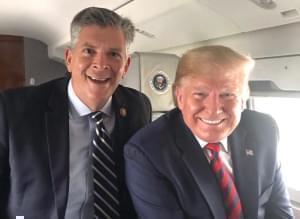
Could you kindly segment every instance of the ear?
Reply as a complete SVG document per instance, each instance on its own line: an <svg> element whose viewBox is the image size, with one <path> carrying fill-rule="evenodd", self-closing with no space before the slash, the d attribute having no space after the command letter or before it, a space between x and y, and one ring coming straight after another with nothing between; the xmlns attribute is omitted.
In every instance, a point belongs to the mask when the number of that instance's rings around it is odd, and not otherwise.
<svg viewBox="0 0 300 219"><path fill-rule="evenodd" d="M181 87L177 86L175 86L174 89L175 98L177 107L181 110L183 106L183 91Z"/></svg>
<svg viewBox="0 0 300 219"><path fill-rule="evenodd" d="M68 72L70 72L71 75L72 69L71 65L72 61L72 52L71 48L66 48L64 54L65 63L67 68Z"/></svg>
<svg viewBox="0 0 300 219"><path fill-rule="evenodd" d="M247 109L247 103L248 99L242 99L241 102L241 109L242 111L246 109Z"/></svg>
<svg viewBox="0 0 300 219"><path fill-rule="evenodd" d="M128 56L124 67L124 71L122 75L122 78L124 78L128 71L131 61L131 57L129 56Z"/></svg>
<svg viewBox="0 0 300 219"><path fill-rule="evenodd" d="M250 96L250 89L248 85L249 84L245 85L244 91L242 97L241 105L242 109L243 110L247 108L247 101L249 100Z"/></svg>

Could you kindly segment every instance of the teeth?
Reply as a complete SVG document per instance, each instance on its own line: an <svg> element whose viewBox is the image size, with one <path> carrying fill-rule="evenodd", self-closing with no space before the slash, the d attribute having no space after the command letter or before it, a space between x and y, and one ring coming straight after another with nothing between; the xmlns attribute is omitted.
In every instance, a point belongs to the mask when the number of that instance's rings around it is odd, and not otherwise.
<svg viewBox="0 0 300 219"><path fill-rule="evenodd" d="M87 76L91 79L97 81L101 81L102 82L108 80L106 79L98 79L91 76Z"/></svg>
<svg viewBox="0 0 300 219"><path fill-rule="evenodd" d="M90 76L91 79L96 80L98 79L95 78Z"/></svg>
<svg viewBox="0 0 300 219"><path fill-rule="evenodd" d="M211 125L215 125L221 123L222 120L207 120L202 118L201 120L206 123Z"/></svg>

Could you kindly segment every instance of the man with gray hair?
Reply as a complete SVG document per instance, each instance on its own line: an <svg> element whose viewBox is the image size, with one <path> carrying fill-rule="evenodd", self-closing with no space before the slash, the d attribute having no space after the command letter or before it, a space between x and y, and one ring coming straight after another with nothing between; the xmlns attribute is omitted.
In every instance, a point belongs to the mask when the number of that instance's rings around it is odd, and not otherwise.
<svg viewBox="0 0 300 219"><path fill-rule="evenodd" d="M79 12L74 18L71 25L71 45L65 52L65 61L70 77L54 80L38 86L22 88L5 91L0 94L0 218L14 219L18 216L22 216L26 219L57 219L128 218L132 219L136 217L124 178L123 146L132 135L151 120L151 106L147 97L138 91L118 85L127 72L130 62L128 48L134 37L135 28L130 20L122 17L110 10L102 8L90 7Z"/></svg>

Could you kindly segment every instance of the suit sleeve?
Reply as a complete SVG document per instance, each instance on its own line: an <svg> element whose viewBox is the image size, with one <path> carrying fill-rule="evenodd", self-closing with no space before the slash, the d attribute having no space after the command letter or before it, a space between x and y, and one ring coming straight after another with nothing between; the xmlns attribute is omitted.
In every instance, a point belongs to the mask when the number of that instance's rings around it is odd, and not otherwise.
<svg viewBox="0 0 300 219"><path fill-rule="evenodd" d="M7 131L8 133L7 126L7 121L5 111L4 103L2 94L0 94L0 218L6 218L5 215L5 211L7 204L7 195L9 179L8 154L8 148L7 141L8 143Z"/></svg>
<svg viewBox="0 0 300 219"><path fill-rule="evenodd" d="M126 179L129 191L139 218L146 219L181 219L185 218L183 213L179 206L175 191L169 181L155 169L154 165L150 162L142 151L133 143L129 142L125 147L125 157Z"/></svg>
<svg viewBox="0 0 300 219"><path fill-rule="evenodd" d="M272 188L272 192L269 200L266 206L266 210L265 217L267 219L287 219L294 218L293 213L292 207L290 202L288 193L282 177L280 165L278 163L278 166L276 170L275 176Z"/></svg>
<svg viewBox="0 0 300 219"><path fill-rule="evenodd" d="M276 162L275 163L275 173L274 175L270 197L266 205L265 212L265 218L268 219L287 219L294 218L293 212L289 197L286 186L283 179L281 169L280 163L278 162L276 158L275 157ZM273 133L276 138L277 144L278 146L279 138L279 129L276 122L273 118L270 118L270 123L273 128L274 133ZM275 149L277 153L277 146ZM277 155L274 156L277 157Z"/></svg>
<svg viewBox="0 0 300 219"><path fill-rule="evenodd" d="M150 123L152 120L152 108L151 103L148 97L142 93L143 105L143 112L145 112L146 118L146 123Z"/></svg>

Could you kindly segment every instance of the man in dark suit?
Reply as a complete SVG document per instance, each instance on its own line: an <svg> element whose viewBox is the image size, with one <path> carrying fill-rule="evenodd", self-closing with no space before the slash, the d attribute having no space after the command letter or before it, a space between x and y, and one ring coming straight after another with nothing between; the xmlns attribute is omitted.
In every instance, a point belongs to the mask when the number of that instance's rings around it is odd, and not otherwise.
<svg viewBox="0 0 300 219"><path fill-rule="evenodd" d="M60 219L67 218L78 219L101 218L137 218L124 179L124 169L123 146L132 135L140 128L151 121L151 108L149 100L141 92L118 85L120 81L127 72L130 61L127 48L134 38L134 27L130 20L123 18L112 11L102 8L91 7L83 10L74 17L71 26L71 46L66 50L65 57L66 64L71 77L56 80L34 87L22 88L3 92L0 96L0 219L14 219L18 216L22 216L26 219ZM105 215L110 203L96 204L94 200L96 193L94 189L96 180L92 178L95 174L94 153L91 144L97 125L90 115L98 111L102 112L104 126L112 142L109 146L112 148L114 168L117 184L113 184L117 192L115 198L118 205L114 216L100 216L99 212ZM99 199L105 199L100 194Z"/></svg>
<svg viewBox="0 0 300 219"><path fill-rule="evenodd" d="M174 95L177 107L136 133L125 146L126 181L136 210L140 218L171 219L188 218L207 219L211 218L220 219L228 218L271 219L293 218L292 210L284 183L282 179L280 167L276 159L276 154L278 143L278 131L275 121L267 115L249 110L244 110L245 103L248 96L248 80L249 74L254 65L254 61L249 57L240 54L227 47L221 46L205 46L188 51L183 56L178 64L174 86Z"/></svg>

